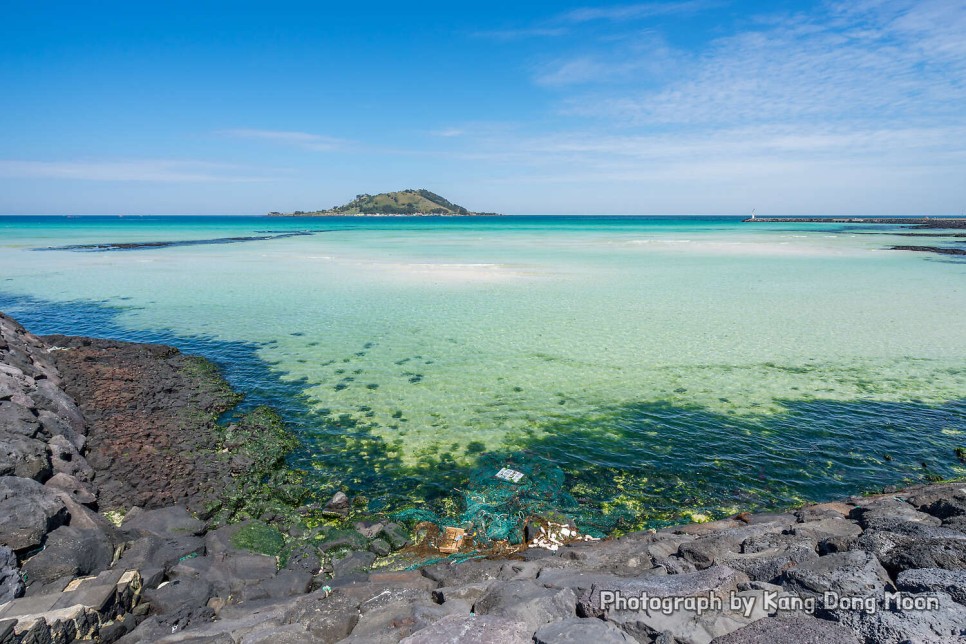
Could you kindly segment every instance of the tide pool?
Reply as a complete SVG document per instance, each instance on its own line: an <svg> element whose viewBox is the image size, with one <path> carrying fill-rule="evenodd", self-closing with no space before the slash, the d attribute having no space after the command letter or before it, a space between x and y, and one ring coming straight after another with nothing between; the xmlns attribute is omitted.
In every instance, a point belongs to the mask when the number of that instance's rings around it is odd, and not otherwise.
<svg viewBox="0 0 966 644"><path fill-rule="evenodd" d="M822 499L930 476L966 475L952 450L966 441L966 263L937 255L886 250L890 245L911 243L900 227L818 224L742 224L735 218L539 217L467 218L299 218L207 217L51 218L0 217L0 307L36 332L99 335L169 343L218 361L233 384L282 409L304 440L296 462L315 471L320 490L341 485L384 508L420 504L451 510L458 488L480 456L549 460L565 470L567 488L589 513L587 522L618 514L625 528L756 507L778 507L804 499ZM281 234L309 230L312 235L237 242L102 252L39 249L79 244L184 241ZM930 245L957 241L929 238Z"/></svg>

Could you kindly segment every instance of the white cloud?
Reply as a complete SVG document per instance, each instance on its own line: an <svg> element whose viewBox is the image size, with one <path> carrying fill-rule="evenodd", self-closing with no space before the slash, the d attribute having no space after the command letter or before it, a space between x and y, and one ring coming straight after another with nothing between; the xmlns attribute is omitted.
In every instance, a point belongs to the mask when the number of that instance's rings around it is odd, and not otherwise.
<svg viewBox="0 0 966 644"><path fill-rule="evenodd" d="M680 80L669 83L656 90L576 97L571 100L567 110L573 114L617 119L629 125L658 126L671 124L704 127L741 123L747 124L858 120L903 123L943 117L962 119L966 88L966 48L960 35L966 32L966 8L961 3L935 1L914 3L859 3L834 6L832 11L818 16L791 15L766 27L717 40ZM622 64L632 64L636 54Z"/></svg>
<svg viewBox="0 0 966 644"><path fill-rule="evenodd" d="M258 182L271 180L267 177L237 174L240 170L237 166L196 161L167 160L91 161L87 160L71 161L0 160L0 177L15 178L45 178L102 181L181 182Z"/></svg>
<svg viewBox="0 0 966 644"><path fill-rule="evenodd" d="M701 11L717 4L702 0L693 0L677 2L655 2L626 5L617 5L601 7L585 7L572 10L559 16L558 20L571 23L580 23L598 20L625 21Z"/></svg>
<svg viewBox="0 0 966 644"><path fill-rule="evenodd" d="M581 84L641 83L670 77L674 70L680 68L687 55L670 47L660 35L650 31L634 32L633 38L629 38L605 51L597 51L552 60L539 66L534 80L539 85L550 87L562 87Z"/></svg>
<svg viewBox="0 0 966 644"><path fill-rule="evenodd" d="M479 31L472 34L477 37L488 38L507 41L534 38L543 38L564 36L570 33L569 29L562 27L531 27L511 29Z"/></svg>
<svg viewBox="0 0 966 644"><path fill-rule="evenodd" d="M448 127L437 130L430 132L431 135L439 137L448 138L453 138L462 136L466 133L464 129L453 127Z"/></svg>
<svg viewBox="0 0 966 644"><path fill-rule="evenodd" d="M343 139L297 131L283 131L241 128L237 129L220 130L218 134L233 138L252 139L299 147L305 149L319 151L333 151L345 147L349 142Z"/></svg>

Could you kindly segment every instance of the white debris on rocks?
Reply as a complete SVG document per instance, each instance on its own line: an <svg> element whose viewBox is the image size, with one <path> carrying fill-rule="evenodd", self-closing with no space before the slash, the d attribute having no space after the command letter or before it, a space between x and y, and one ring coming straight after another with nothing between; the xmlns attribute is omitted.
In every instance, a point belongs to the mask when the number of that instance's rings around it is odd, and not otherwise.
<svg viewBox="0 0 966 644"><path fill-rule="evenodd" d="M598 541L599 539L586 535L580 535L578 530L570 525L548 521L538 527L538 535L528 543L528 548L543 548L551 551L555 551L563 545L577 541Z"/></svg>

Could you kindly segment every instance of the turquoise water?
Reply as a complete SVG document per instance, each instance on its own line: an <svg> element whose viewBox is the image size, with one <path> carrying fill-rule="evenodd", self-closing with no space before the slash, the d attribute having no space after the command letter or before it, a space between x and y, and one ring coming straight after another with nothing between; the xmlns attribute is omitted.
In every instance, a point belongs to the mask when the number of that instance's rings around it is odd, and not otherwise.
<svg viewBox="0 0 966 644"><path fill-rule="evenodd" d="M811 224L742 224L735 218L527 217L454 219L382 218L269 219L236 217L36 218L0 217L0 306L36 330L164 341L215 359L234 384L283 409L305 441L296 461L315 472L322 491L338 484L369 497L374 507L400 507L420 500L450 510L469 469L483 453L508 460L548 459L565 469L567 487L602 526L619 515L623 527L836 496L930 476L966 475L952 449L966 443L966 263L945 256L885 250L892 244L948 245L962 242L937 236L913 241L899 227ZM79 244L208 240L304 231L314 235L106 252L37 249Z"/></svg>

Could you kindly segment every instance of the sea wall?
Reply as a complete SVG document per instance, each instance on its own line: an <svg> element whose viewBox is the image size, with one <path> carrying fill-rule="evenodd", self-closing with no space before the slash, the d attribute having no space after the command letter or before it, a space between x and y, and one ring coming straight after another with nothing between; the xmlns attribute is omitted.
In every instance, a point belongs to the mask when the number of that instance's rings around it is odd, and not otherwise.
<svg viewBox="0 0 966 644"><path fill-rule="evenodd" d="M601 541L583 541L556 528L555 536L564 543L554 550L532 546L554 540L531 533L531 547L486 557L468 552L444 558L425 541L410 546L410 533L383 517L369 515L341 493L322 505L291 491L282 495L263 491L299 485L278 457L287 444L277 425L239 419L224 427L214 420L239 399L209 368L169 348L62 337L37 338L0 313L0 644L92 640L104 642L501 642L659 642L664 643L957 642L966 635L966 483L937 484L767 514L743 514L721 521L672 527ZM283 474L270 480L269 466Z"/></svg>

